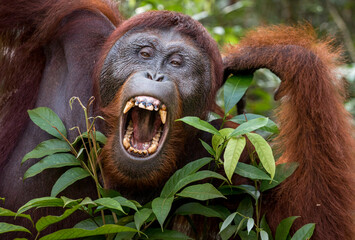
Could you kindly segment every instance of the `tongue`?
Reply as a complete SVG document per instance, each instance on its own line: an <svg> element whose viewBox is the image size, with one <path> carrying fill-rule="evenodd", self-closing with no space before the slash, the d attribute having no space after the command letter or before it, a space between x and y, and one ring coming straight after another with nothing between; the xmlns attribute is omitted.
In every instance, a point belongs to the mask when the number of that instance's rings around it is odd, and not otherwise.
<svg viewBox="0 0 355 240"><path fill-rule="evenodd" d="M156 133L161 123L160 117L159 117L157 112L153 112L136 107L132 109L132 113L133 133L132 142L133 146L134 146L139 149L145 149L150 146L149 145Z"/></svg>

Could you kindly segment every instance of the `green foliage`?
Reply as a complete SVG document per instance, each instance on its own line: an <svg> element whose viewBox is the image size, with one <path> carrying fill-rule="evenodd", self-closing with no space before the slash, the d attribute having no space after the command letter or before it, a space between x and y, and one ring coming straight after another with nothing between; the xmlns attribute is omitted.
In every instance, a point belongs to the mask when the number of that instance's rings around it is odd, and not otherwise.
<svg viewBox="0 0 355 240"><path fill-rule="evenodd" d="M28 110L28 113L32 121L39 127L43 130L55 137L61 139L63 135L65 138L67 134L65 127L63 123L60 119L51 109L43 107L39 107L39 108L32 110Z"/></svg>
<svg viewBox="0 0 355 240"><path fill-rule="evenodd" d="M224 97L224 108L226 113L230 113L229 112L239 101L243 96L250 85L252 78L249 76L242 76L236 77L238 76L233 76L229 78L228 78L223 87Z"/></svg>
<svg viewBox="0 0 355 240"><path fill-rule="evenodd" d="M13 232L25 232L29 233L31 232L27 229L21 226L13 225L14 224L9 224L4 222L0 222L0 234L4 233Z"/></svg>
<svg viewBox="0 0 355 240"><path fill-rule="evenodd" d="M95 129L95 120L102 117L89 117L85 106L76 98L71 98L70 106L76 99L82 107L86 121L86 130L83 134L78 127L71 128L78 130L79 136L71 143L66 137L66 129L61 126L59 118L53 111L45 108L36 109L29 111L36 124L46 131L57 137L50 128L56 129L61 138L48 140L41 143L23 158L23 162L31 158L43 158L26 170L24 178L34 177L47 169L65 167L66 169L53 186L51 196L33 199L18 209L17 213L4 209L0 209L0 216L23 217L32 221L30 215L22 213L34 208L53 207L63 208L63 212L60 216L45 215L35 223L36 239L69 239L100 236L104 239L191 239L182 233L168 229L169 223L175 215L188 216L193 227L194 224L189 215L220 218L220 235L222 239L228 239L237 235L242 239L273 239L265 217L261 218L260 199L262 192L274 187L288 177L297 168L296 164L281 164L276 167L271 148L262 136L252 132L256 130L266 131L272 134L278 133L277 125L261 115L245 115L233 117L227 112L222 119L222 126L226 123L228 118L241 124L236 129L230 128L217 129L209 123L196 117L185 117L178 120L213 135L211 144L200 140L210 157L201 158L187 164L173 174L165 184L159 196L143 206L133 200L128 200L115 191L103 188L98 178L99 174L103 174L97 157L107 138ZM62 191L79 180L90 176L95 182L97 193L97 199L93 200L87 197L83 199L71 199L63 196L57 197ZM90 217L78 223L72 229L64 229L42 236L42 230L69 217L76 211L83 211ZM251 82L247 80L242 83L234 78L224 92L239 96L230 97L226 94L224 99L230 111L245 92ZM276 239L290 239L289 231L295 217L282 221L277 229ZM236 211L232 212L227 208L218 204L218 199L228 199L234 195L238 195L240 200ZM313 234L314 224L309 224L298 230L292 239L307 239ZM19 231L30 232L26 228L5 223L0 223L0 233ZM245 177L251 180L252 185L233 185L233 178ZM247 151L251 159L250 163L238 162L243 151ZM247 137L253 146L247 148ZM242 85L244 90L240 91L237 87ZM184 198L183 205L179 200ZM224 172L225 176L217 172Z"/></svg>

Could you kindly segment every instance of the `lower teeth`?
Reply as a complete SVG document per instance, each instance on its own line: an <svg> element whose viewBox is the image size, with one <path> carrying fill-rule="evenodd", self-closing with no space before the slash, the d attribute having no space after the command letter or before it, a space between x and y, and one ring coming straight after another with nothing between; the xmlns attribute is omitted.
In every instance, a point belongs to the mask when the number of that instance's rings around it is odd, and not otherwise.
<svg viewBox="0 0 355 240"><path fill-rule="evenodd" d="M131 153L139 154L140 155L145 156L149 154L153 154L157 149L159 144L159 140L161 135L161 127L158 131L151 142L148 148L143 150L137 149L131 146L130 142L131 142L132 135L133 131L133 125L132 121L130 121L123 139L123 145L126 150Z"/></svg>

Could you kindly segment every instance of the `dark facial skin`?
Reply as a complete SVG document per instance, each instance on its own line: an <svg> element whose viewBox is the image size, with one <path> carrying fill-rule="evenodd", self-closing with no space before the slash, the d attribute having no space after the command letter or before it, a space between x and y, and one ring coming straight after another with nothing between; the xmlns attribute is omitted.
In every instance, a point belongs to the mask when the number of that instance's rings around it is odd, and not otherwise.
<svg viewBox="0 0 355 240"><path fill-rule="evenodd" d="M117 126L111 136L112 145L105 150L110 152L110 169L114 165L117 170L111 180L117 182L122 180L116 176L121 175L126 178L131 178L131 182L135 181L139 184L139 179L149 182L149 177L158 172L165 172L165 178L171 175L185 148L175 141L186 142L180 139L185 137L178 132L185 128L181 122L175 122L175 120L184 116L195 116L204 117L206 110L206 99L211 88L211 76L210 63L207 55L189 38L172 29L163 30L159 29L143 30L132 29L119 39L109 52L103 67L100 80L100 90L102 105L117 110L117 117L109 124ZM160 101L160 107L165 104L167 115L166 124L161 123L158 111L148 111L135 106L125 114L123 111L128 101L138 97L147 96ZM157 149L153 154L134 154L124 145L123 141L128 131L128 122L133 122L133 136L129 140L131 146L143 151L149 149L143 145L153 144L151 138L161 130L161 135ZM191 139L193 132L186 138ZM170 164L170 169L164 169Z"/></svg>
<svg viewBox="0 0 355 240"><path fill-rule="evenodd" d="M128 32L121 38L116 43L110 51L105 62L100 83L101 95L105 106L112 100L118 89L127 79L136 73L142 72L155 77L164 75L167 79L162 79L163 83L165 80L174 82L177 86L182 99L186 101L193 99L201 98L202 95L210 90L210 70L209 61L207 55L200 49L188 38L173 30L163 30L153 29L149 31L144 30L138 31L133 29Z"/></svg>

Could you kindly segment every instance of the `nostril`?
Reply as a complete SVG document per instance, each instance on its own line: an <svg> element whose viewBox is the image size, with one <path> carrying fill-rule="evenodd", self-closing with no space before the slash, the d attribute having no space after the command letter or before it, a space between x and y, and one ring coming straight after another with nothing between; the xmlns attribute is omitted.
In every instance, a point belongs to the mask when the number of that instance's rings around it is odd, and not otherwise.
<svg viewBox="0 0 355 240"><path fill-rule="evenodd" d="M164 74L156 74L155 78L154 79L155 81L162 82L163 81L165 77Z"/></svg>
<svg viewBox="0 0 355 240"><path fill-rule="evenodd" d="M163 81L164 77L165 76L161 76L157 78L156 81L161 82Z"/></svg>
<svg viewBox="0 0 355 240"><path fill-rule="evenodd" d="M147 78L151 80L153 80L153 79L152 75L148 72L147 71L146 76Z"/></svg>

